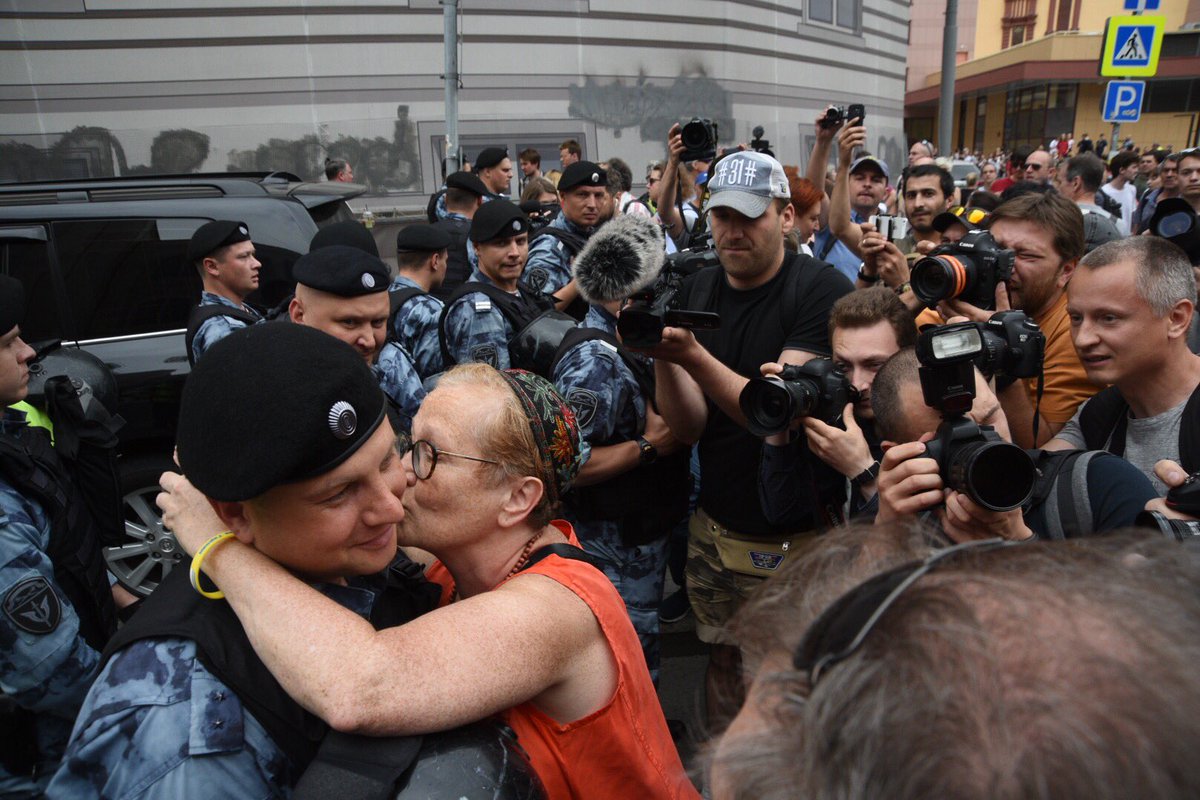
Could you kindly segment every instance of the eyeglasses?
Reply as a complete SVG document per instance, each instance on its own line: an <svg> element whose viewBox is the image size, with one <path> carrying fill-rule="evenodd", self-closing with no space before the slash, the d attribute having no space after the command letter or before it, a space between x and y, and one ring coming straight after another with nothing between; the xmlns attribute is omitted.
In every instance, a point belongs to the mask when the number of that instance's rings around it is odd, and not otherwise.
<svg viewBox="0 0 1200 800"><path fill-rule="evenodd" d="M1024 166L1026 170L1030 170L1039 171L1043 169L1043 165L1039 164L1032 164L1028 163Z"/></svg>
<svg viewBox="0 0 1200 800"><path fill-rule="evenodd" d="M1022 544L1018 542L995 538L986 540L965 542L937 551L921 561L913 562L876 575L845 594L827 608L808 630L794 654L793 665L797 670L807 672L810 687L814 687L825 670L855 654L882 617L905 591L923 576L941 564L964 552L984 552Z"/></svg>
<svg viewBox="0 0 1200 800"><path fill-rule="evenodd" d="M419 440L413 441L407 434L400 434L397 438L396 448L398 453L402 457L411 451L413 472L419 480L425 480L430 478L437 464L440 457L453 457L479 462L499 465L500 461L469 455L456 453L440 450L428 440Z"/></svg>

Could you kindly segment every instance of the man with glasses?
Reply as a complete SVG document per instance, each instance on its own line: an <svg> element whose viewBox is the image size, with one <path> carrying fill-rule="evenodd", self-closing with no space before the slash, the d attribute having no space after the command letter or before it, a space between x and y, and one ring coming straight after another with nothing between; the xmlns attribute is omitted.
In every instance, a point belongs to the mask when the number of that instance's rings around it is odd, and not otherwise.
<svg viewBox="0 0 1200 800"><path fill-rule="evenodd" d="M1048 184L1052 177L1054 159L1049 152L1040 149L1031 153L1025 160L1024 180L1044 185Z"/></svg>
<svg viewBox="0 0 1200 800"><path fill-rule="evenodd" d="M1024 177L1026 160L1032 151L1030 147L1023 145L1014 148L1011 152L1004 177L998 179L992 185L990 191L998 195Z"/></svg>
<svg viewBox="0 0 1200 800"><path fill-rule="evenodd" d="M383 542L395 553L396 528L380 533L371 525L389 508L402 544L423 549L439 559L426 574L442 585L441 607L408 624L379 630L305 583L251 544L233 540L203 559L203 570L219 585L265 664L289 695L337 728L378 735L427 733L500 713L512 727L551 797L601 798L630 797L698 798L677 755L624 604L607 578L578 552L570 525L554 518L560 499L576 478L580 459L578 428L566 402L547 381L529 373L469 363L446 372L415 419L408 481L372 480L365 485L319 480L320 492L297 491L316 506L308 512L333 537L333 521L350 517L354 543L367 550ZM166 474L160 503L183 546L194 552L220 524L181 476ZM371 466L395 464L391 447ZM185 457L181 441L180 464L189 476L195 463ZM342 432L351 426L332 414Z"/></svg>

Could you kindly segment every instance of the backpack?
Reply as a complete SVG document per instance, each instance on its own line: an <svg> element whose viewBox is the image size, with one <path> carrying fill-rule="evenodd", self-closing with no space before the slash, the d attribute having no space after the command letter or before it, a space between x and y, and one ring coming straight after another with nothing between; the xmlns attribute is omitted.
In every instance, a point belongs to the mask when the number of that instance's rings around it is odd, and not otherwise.
<svg viewBox="0 0 1200 800"><path fill-rule="evenodd" d="M471 293L484 294L509 322L514 332L508 342L510 361L514 367L524 368L544 376L546 367L534 368L534 361L545 360L547 352L552 357L561 339L561 332L556 339L551 333L548 349L543 340L542 332L535 324L541 319L546 327L574 327L575 320L555 310L553 298L523 287L520 295L511 294L492 284L480 282L468 282L461 285L445 303L439 322L439 337L444 363L447 369L458 362L450 352L447 343L446 319L450 310L458 300Z"/></svg>
<svg viewBox="0 0 1200 800"><path fill-rule="evenodd" d="M528 241L531 246L539 239L548 236L559 241L571 259L575 258L587 243L587 238L568 230L548 225L536 232ZM564 311L578 321L582 321L587 312L587 303L580 298L575 298Z"/></svg>
<svg viewBox="0 0 1200 800"><path fill-rule="evenodd" d="M1052 451L1028 451L1034 458L1037 474L1032 495L1023 509L1025 513L1044 505L1047 528L1043 538L1058 540L1089 535L1094 531L1091 503L1088 491L1088 469L1093 458L1103 453L1097 450L1074 450Z"/></svg>
<svg viewBox="0 0 1200 800"><path fill-rule="evenodd" d="M410 300L418 295L427 294L425 290L418 287L406 287L395 291L389 290L390 311L387 326L388 338L392 341L399 341L396 325L397 317L402 307Z"/></svg>
<svg viewBox="0 0 1200 800"><path fill-rule="evenodd" d="M1118 456L1124 455L1129 406L1115 385L1103 390L1091 398L1081 410L1079 424L1088 450L1105 450ZM1188 400L1182 415L1179 442L1181 465L1186 472L1191 473L1200 469L1200 387L1196 388Z"/></svg>

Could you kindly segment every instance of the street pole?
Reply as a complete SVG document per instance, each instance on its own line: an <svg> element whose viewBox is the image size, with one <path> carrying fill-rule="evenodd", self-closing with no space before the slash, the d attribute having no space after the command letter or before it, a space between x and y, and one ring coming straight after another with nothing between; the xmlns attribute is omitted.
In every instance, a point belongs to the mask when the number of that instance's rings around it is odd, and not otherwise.
<svg viewBox="0 0 1200 800"><path fill-rule="evenodd" d="M460 169L460 159L458 125L458 96L459 80L457 14L458 10L458 0L442 0L444 24L444 98L446 125L446 139L445 172L454 172Z"/></svg>
<svg viewBox="0 0 1200 800"><path fill-rule="evenodd" d="M944 29L939 110L938 147L942 156L950 155L952 148L951 141L953 128L954 110L954 92L956 65L957 35L957 0L946 0L945 21Z"/></svg>

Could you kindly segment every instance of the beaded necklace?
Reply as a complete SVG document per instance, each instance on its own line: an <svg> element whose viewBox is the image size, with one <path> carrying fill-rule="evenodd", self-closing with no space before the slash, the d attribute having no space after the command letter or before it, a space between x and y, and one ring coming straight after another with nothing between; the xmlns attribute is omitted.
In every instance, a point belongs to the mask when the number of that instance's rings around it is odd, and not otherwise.
<svg viewBox="0 0 1200 800"><path fill-rule="evenodd" d="M533 551L533 547L543 534L545 529L543 528L534 534L527 542L522 549L521 554L514 566L506 576L505 580L514 576L524 568L528 561ZM456 582L451 585L450 602L458 601L459 597Z"/></svg>

